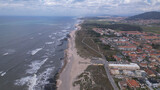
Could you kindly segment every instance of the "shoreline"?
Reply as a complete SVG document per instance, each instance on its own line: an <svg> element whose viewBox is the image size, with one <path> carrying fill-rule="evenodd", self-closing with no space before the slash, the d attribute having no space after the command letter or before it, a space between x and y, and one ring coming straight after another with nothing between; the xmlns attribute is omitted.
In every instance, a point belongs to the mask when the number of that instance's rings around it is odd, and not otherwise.
<svg viewBox="0 0 160 90"><path fill-rule="evenodd" d="M69 48L69 40L71 37L71 35L70 34L74 31L76 32L77 31L81 29L81 27L79 26L82 22L83 24L83 21L79 22L81 23L75 24L75 30L73 30L67 35L67 40L68 42L67 47L64 51L64 57L63 62L64 64L63 65L58 72L57 71L55 78L56 76L56 81L59 79L60 75L65 68L65 67L67 64L67 52Z"/></svg>
<svg viewBox="0 0 160 90"><path fill-rule="evenodd" d="M69 39L71 38L71 34L70 36L71 32L75 31L75 32L81 29L77 29L78 30L73 30L68 34L69 36L67 39L68 42L67 47L64 51L64 58L63 62L64 64L61 68L57 73L56 78L59 79L60 75L65 68L65 67L67 64L67 57L68 59L67 54L69 47ZM76 23L75 27L78 28L78 27L81 23L77 24Z"/></svg>
<svg viewBox="0 0 160 90"><path fill-rule="evenodd" d="M64 65L63 66L59 72L57 76L57 90L79 90L79 87L76 86L75 88L73 85L73 83L77 77L79 75L89 66L84 64L79 64L80 61L84 61L88 62L86 61L90 62L90 59L86 59L81 57L77 54L77 50L75 46L76 32L79 30L81 30L81 28L80 24L84 22L82 22L80 23L75 25L76 30L71 31L69 35L68 42L68 47L65 51Z"/></svg>

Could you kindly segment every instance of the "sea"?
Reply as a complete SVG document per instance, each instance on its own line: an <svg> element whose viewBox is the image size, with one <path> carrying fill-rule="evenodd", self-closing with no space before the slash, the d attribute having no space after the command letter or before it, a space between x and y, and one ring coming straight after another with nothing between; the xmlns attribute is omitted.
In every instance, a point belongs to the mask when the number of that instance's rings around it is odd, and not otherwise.
<svg viewBox="0 0 160 90"><path fill-rule="evenodd" d="M62 68L64 59L64 51L67 47L67 37L68 35L71 31L76 29L74 25L78 23L81 22L75 18L77 17L63 17L41 16L0 16L0 90L55 90L55 76L60 69Z"/></svg>

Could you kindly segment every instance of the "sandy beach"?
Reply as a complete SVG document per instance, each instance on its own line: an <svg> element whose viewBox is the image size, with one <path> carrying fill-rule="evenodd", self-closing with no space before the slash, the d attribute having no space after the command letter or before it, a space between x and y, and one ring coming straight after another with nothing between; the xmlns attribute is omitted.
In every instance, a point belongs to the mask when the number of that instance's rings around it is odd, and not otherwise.
<svg viewBox="0 0 160 90"><path fill-rule="evenodd" d="M90 59L86 59L81 57L77 54L77 50L75 46L75 37L76 37L75 35L76 31L81 29L82 28L78 25L76 25L77 28L78 29L73 31L70 34L70 38L68 38L68 49L66 51L66 64L62 72L60 73L59 78L57 81L57 84L58 90L79 90L79 89L78 85L77 87L73 87L73 83L78 75L79 75L86 69L88 65L86 64L79 64L79 62L90 62Z"/></svg>

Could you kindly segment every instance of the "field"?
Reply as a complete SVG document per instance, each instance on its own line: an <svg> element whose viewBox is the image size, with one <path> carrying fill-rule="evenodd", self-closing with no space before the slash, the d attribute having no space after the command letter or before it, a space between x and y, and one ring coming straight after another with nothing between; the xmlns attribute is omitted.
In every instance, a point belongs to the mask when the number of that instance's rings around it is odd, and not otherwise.
<svg viewBox="0 0 160 90"><path fill-rule="evenodd" d="M149 26L151 27L147 26L142 26L143 30L143 31L155 33L160 34L160 27L156 26Z"/></svg>
<svg viewBox="0 0 160 90"><path fill-rule="evenodd" d="M119 51L113 50L111 50L109 45L106 45L102 44L102 43L99 39L104 36L101 36L101 35L97 33L92 30L93 27L85 25L89 23L87 22L86 22L81 25L82 29L76 32L76 38L75 42L76 42L77 53L81 56L86 58L95 57L101 57L101 55L99 54L100 53L102 53L107 59L112 61L114 59L111 59L113 55L114 55ZM90 48L88 47L89 45L90 47ZM98 51L96 52L94 51ZM94 49L91 49L92 48ZM97 52L98 52L100 52L98 53Z"/></svg>

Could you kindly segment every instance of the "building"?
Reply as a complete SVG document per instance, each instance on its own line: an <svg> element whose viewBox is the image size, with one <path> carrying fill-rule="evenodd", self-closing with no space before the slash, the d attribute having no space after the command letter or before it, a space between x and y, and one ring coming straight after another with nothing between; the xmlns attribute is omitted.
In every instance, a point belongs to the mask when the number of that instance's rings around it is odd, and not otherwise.
<svg viewBox="0 0 160 90"><path fill-rule="evenodd" d="M131 77L135 76L135 73L133 71L127 70L123 70L123 75L128 76L133 76Z"/></svg>
<svg viewBox="0 0 160 90"><path fill-rule="evenodd" d="M129 51L133 51L137 50L137 47L132 45L127 45L129 46L118 46L119 51L120 50Z"/></svg>
<svg viewBox="0 0 160 90"><path fill-rule="evenodd" d="M145 71L143 70L135 70L135 77L145 77L146 75Z"/></svg>
<svg viewBox="0 0 160 90"><path fill-rule="evenodd" d="M131 79L127 79L126 81L128 86L131 88L135 89L140 87L140 84L135 80Z"/></svg>
<svg viewBox="0 0 160 90"><path fill-rule="evenodd" d="M123 45L121 46L125 45L129 45L131 43L127 41L116 41L115 44L118 45Z"/></svg>
<svg viewBox="0 0 160 90"><path fill-rule="evenodd" d="M113 55L114 59L117 61L122 61L122 59L116 55Z"/></svg>
<svg viewBox="0 0 160 90"><path fill-rule="evenodd" d="M120 74L120 71L117 69L111 69L110 71L112 75L116 75Z"/></svg>
<svg viewBox="0 0 160 90"><path fill-rule="evenodd" d="M137 65L138 64L132 63L128 64L109 64L109 67L113 69L126 70L136 70L141 68Z"/></svg>
<svg viewBox="0 0 160 90"><path fill-rule="evenodd" d="M129 35L138 36L142 35L142 33L138 31L122 31L119 33Z"/></svg>
<svg viewBox="0 0 160 90"><path fill-rule="evenodd" d="M153 71L149 69L145 69L145 73L146 72L148 76L152 77L156 77L156 76Z"/></svg>
<svg viewBox="0 0 160 90"><path fill-rule="evenodd" d="M147 68L148 64L146 63L140 63L139 65L144 68Z"/></svg>
<svg viewBox="0 0 160 90"><path fill-rule="evenodd" d="M101 35L105 34L104 33L103 29L101 28L93 28L93 32L94 31L100 34Z"/></svg>

